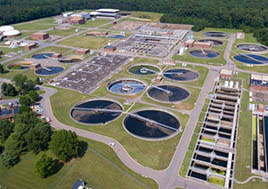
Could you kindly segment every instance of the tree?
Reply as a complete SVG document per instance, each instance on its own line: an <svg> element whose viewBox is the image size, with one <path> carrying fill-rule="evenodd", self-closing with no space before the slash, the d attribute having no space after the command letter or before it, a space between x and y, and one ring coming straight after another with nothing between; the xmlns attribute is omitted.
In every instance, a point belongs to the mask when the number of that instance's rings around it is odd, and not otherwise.
<svg viewBox="0 0 268 189"><path fill-rule="evenodd" d="M13 131L14 126L15 125L7 120L0 120L0 142L3 143L6 141L6 140L10 135Z"/></svg>
<svg viewBox="0 0 268 189"><path fill-rule="evenodd" d="M25 138L26 138L27 146L28 150L33 150L33 152L37 154L38 153L47 149L48 147L48 143L50 140L52 133L52 131L50 125L45 122L39 122L34 128L30 129Z"/></svg>
<svg viewBox="0 0 268 189"><path fill-rule="evenodd" d="M56 161L54 160L50 157L45 154L42 154L40 158L38 160L35 165L37 173L43 178L45 178L51 175L56 172Z"/></svg>
<svg viewBox="0 0 268 189"><path fill-rule="evenodd" d="M36 77L35 82L36 85L42 85L42 82L40 78L38 77Z"/></svg>
<svg viewBox="0 0 268 189"><path fill-rule="evenodd" d="M19 99L19 103L22 105L26 106L30 106L32 103L32 99L30 97L26 96L21 96Z"/></svg>
<svg viewBox="0 0 268 189"><path fill-rule="evenodd" d="M29 91L34 90L35 86L34 82L33 81L28 79L27 76L20 74L13 76L13 82L14 82L16 87L17 87L19 93L23 95L27 94Z"/></svg>
<svg viewBox="0 0 268 189"><path fill-rule="evenodd" d="M18 163L20 159L18 155L16 154L10 153L6 153L6 152L2 155L1 156L1 160L4 166L8 168L12 167L13 166Z"/></svg>
<svg viewBox="0 0 268 189"><path fill-rule="evenodd" d="M0 64L0 73L5 73L5 70L2 64Z"/></svg>
<svg viewBox="0 0 268 189"><path fill-rule="evenodd" d="M74 157L77 157L80 150L80 143L77 136L75 132L63 130L59 130L54 132L51 137L51 141L49 143L49 149L51 149L54 154L61 160L67 161Z"/></svg>
<svg viewBox="0 0 268 189"><path fill-rule="evenodd" d="M25 112L29 112L32 111L30 107L25 105L21 105L19 108L19 114L21 114Z"/></svg>
<svg viewBox="0 0 268 189"><path fill-rule="evenodd" d="M36 102L37 101L39 100L39 96L37 92L34 90L28 92L30 93L28 94L31 99Z"/></svg>

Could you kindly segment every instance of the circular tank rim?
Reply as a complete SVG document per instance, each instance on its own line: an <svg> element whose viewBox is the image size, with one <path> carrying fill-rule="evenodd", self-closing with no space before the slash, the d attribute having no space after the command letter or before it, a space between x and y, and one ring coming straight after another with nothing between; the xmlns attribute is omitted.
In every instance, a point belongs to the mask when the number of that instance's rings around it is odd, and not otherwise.
<svg viewBox="0 0 268 189"><path fill-rule="evenodd" d="M111 93L116 95L125 96L134 96L146 90L147 84L145 81L142 81L138 79L130 78L119 78L121 79L116 79L109 81L106 85L106 90ZM133 80L139 82L140 82L145 86L144 90L141 91L133 94L120 94L113 92L110 90L109 91L109 86L110 86L114 83L122 80Z"/></svg>
<svg viewBox="0 0 268 189"><path fill-rule="evenodd" d="M236 48L241 51L249 53L249 52L253 54L264 54L268 53L268 46L263 45L259 43L240 43L234 46L236 47ZM243 50L239 48L238 49L238 45L243 45L244 44L255 45L262 46L266 48L267 48L267 50L258 52L251 51Z"/></svg>
<svg viewBox="0 0 268 189"><path fill-rule="evenodd" d="M151 85L150 87L146 92L147 97L154 101L161 103L168 104L177 104L183 102L187 100L191 97L191 92L186 89L183 87L175 85L169 84L159 84L161 85L154 85L157 86L157 87L166 85L167 86L173 86L178 87L183 89L189 93L189 96L187 98L177 101L171 102L167 101L163 101L156 99L152 98L149 94L149 92L148 94L149 90L153 87Z"/></svg>
<svg viewBox="0 0 268 189"><path fill-rule="evenodd" d="M37 60L41 60L43 59L39 59L33 58L34 55L45 54L52 54L52 56L48 58L54 58L52 57L54 53L55 54L57 52L46 51L48 52L38 52L32 55L31 56L32 59Z"/></svg>
<svg viewBox="0 0 268 189"><path fill-rule="evenodd" d="M163 71L162 73L163 77L170 81L177 82L185 83L188 82L192 82L198 80L200 77L200 75L198 71L188 68L184 69L186 68L179 67L175 67L173 68L172 68L164 70ZM186 70L191 71L198 74L198 77L194 79L191 80L181 81L171 79L165 76L164 77L164 72L171 70L175 70L173 69L182 69Z"/></svg>
<svg viewBox="0 0 268 189"><path fill-rule="evenodd" d="M61 73L65 71L65 68L63 66L53 65L49 65L44 67L59 67L64 69L60 72L55 74L48 75L44 75L36 73L36 70L41 69L39 68L35 69L34 72L35 75L40 76L46 77L51 76L53 76Z"/></svg>
<svg viewBox="0 0 268 189"><path fill-rule="evenodd" d="M118 119L122 116L122 113L114 119L109 121L105 123L83 123L76 120L72 117L71 113L73 109L74 106L80 105L84 103L92 101L103 100L110 101L116 103L121 107L122 111L124 111L124 107L122 105L119 101L113 99L103 98L91 98L93 99L89 99L82 101L81 101L75 104L70 108L69 113L69 117L74 121L80 124L90 126L105 125L109 124L109 123Z"/></svg>
<svg viewBox="0 0 268 189"><path fill-rule="evenodd" d="M227 38L229 36L227 32L221 31L207 31L202 33L204 34L204 35L208 37L219 38ZM211 36L206 35L206 33L211 33L212 32L222 33L226 36L219 37Z"/></svg>
<svg viewBox="0 0 268 189"><path fill-rule="evenodd" d="M219 56L209 58L205 57L200 57L194 56L189 52L200 50L202 49L193 49L187 53L189 54L189 55L195 58L207 59L208 60L220 58L219 57L221 54L217 51L208 49L210 50L208 51L212 51L217 53L218 55Z"/></svg>
<svg viewBox="0 0 268 189"><path fill-rule="evenodd" d="M213 38L205 38L203 39L199 39L198 41L200 42L202 40L213 40L211 41L215 40L213 41L218 41L222 43L223 44L216 45L212 44L212 46L223 46L225 42L220 40L217 38L211 39Z"/></svg>
<svg viewBox="0 0 268 189"><path fill-rule="evenodd" d="M58 58L58 62L62 64L74 64L78 62L83 61L83 57L78 55L69 55L64 57ZM70 61L77 60L79 61L71 62L62 62L62 60L66 61Z"/></svg>
<svg viewBox="0 0 268 189"><path fill-rule="evenodd" d="M179 124L179 129L178 127L177 131L170 135L165 137L153 139L154 138L148 138L139 136L134 134L127 130L125 123L125 121L128 115L125 115L125 116L122 121L122 125L125 131L133 137L134 137L141 140L150 141L152 142L157 141L162 141L170 139L174 137L179 134L182 130L182 125L180 120L179 117L172 112L165 110L163 110L159 108L148 107L146 108L137 109L131 112L130 113L134 114L141 111L149 110L154 110L163 112L167 113L171 115L177 120Z"/></svg>
<svg viewBox="0 0 268 189"><path fill-rule="evenodd" d="M135 74L130 72L129 69L130 69L136 66L142 66L142 65L155 67L155 68L159 69L160 73L161 72L161 68L159 66L147 63L142 64L144 63L137 63L139 64L134 64L127 67L127 71L129 74L137 76L137 75L140 76L144 77L147 76L154 75L156 74L143 75Z"/></svg>
<svg viewBox="0 0 268 189"><path fill-rule="evenodd" d="M33 62L31 61L17 61L19 62L8 63L10 64L6 65L7 70L12 71L16 71L20 72L21 71L31 69L29 68L21 70L17 69L19 70L14 70L10 67L18 65L29 64L29 66L33 64Z"/></svg>
<svg viewBox="0 0 268 189"><path fill-rule="evenodd" d="M257 66L259 67L263 66L267 66L268 64L267 62L267 64L263 63L265 64L253 64L242 62L240 61L235 59L233 55L232 58L232 59L238 62L239 63L244 64L242 65L250 67ZM267 56L266 58L268 58ZM255 54L254 53L254 55L255 55ZM236 56L236 55L235 54L235 56Z"/></svg>

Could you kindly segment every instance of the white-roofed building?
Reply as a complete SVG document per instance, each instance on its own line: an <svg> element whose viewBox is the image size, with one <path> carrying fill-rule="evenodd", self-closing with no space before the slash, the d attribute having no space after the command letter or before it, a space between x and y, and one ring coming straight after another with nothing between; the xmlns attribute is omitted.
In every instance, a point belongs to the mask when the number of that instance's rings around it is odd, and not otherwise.
<svg viewBox="0 0 268 189"><path fill-rule="evenodd" d="M14 37L19 35L22 33L20 31L13 29L15 30L11 30L3 32L3 36L6 37Z"/></svg>
<svg viewBox="0 0 268 189"><path fill-rule="evenodd" d="M119 9L100 9L96 10L96 12L107 13L119 13Z"/></svg>
<svg viewBox="0 0 268 189"><path fill-rule="evenodd" d="M14 30L14 27L10 26L1 26L0 28L0 32L4 32L12 30Z"/></svg>
<svg viewBox="0 0 268 189"><path fill-rule="evenodd" d="M90 16L93 17L98 17L113 18L119 18L119 9L98 9L98 10L91 12L90 11Z"/></svg>

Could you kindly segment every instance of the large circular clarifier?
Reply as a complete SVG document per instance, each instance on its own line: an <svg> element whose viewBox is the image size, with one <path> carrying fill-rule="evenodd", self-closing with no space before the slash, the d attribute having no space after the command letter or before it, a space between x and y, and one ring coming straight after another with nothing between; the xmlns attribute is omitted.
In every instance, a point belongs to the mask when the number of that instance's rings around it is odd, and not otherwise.
<svg viewBox="0 0 268 189"><path fill-rule="evenodd" d="M172 70L168 70L163 73L164 77L165 77L172 80L181 81L189 81L197 79L199 76L199 74L190 70L184 69L170 69Z"/></svg>
<svg viewBox="0 0 268 189"><path fill-rule="evenodd" d="M35 73L39 75L45 75L45 76L58 74L59 73L63 71L65 69L61 67L47 66L49 67L42 67L35 70Z"/></svg>
<svg viewBox="0 0 268 189"><path fill-rule="evenodd" d="M174 135L179 130L180 124L178 120L172 115L166 112L157 110L144 110L128 114L124 121L124 125L128 132L129 132L135 136L143 138L152 140L155 139L161 139Z"/></svg>
<svg viewBox="0 0 268 189"><path fill-rule="evenodd" d="M148 90L148 94L152 99L163 102L168 102L173 103L178 102L184 100L189 97L190 93L186 90L180 87L169 85L162 85L160 86L153 86Z"/></svg>
<svg viewBox="0 0 268 189"><path fill-rule="evenodd" d="M268 47L264 46L265 45L255 44L248 44L244 43L246 44L239 44L236 46L238 49L250 52L264 52L268 50Z"/></svg>
<svg viewBox="0 0 268 189"><path fill-rule="evenodd" d="M122 95L133 95L137 93L141 92L145 89L146 85L140 81L132 79L121 79L123 80L119 80L113 81L108 84L108 88L111 92Z"/></svg>
<svg viewBox="0 0 268 189"><path fill-rule="evenodd" d="M108 100L91 100L93 101L88 101L74 106L71 111L71 117L75 120L81 123L86 124L104 124L113 120L120 116L122 112L122 108L118 103Z"/></svg>
<svg viewBox="0 0 268 189"><path fill-rule="evenodd" d="M210 58L208 59L212 58L215 58L219 56L219 53L215 51L209 50L199 49L201 50L196 50L190 51L190 54L195 57L202 58Z"/></svg>
<svg viewBox="0 0 268 189"><path fill-rule="evenodd" d="M264 64L268 64L268 58L263 56L251 54L239 54L235 56L234 55L234 59L240 62L247 64L253 64L257 65Z"/></svg>
<svg viewBox="0 0 268 189"><path fill-rule="evenodd" d="M134 66L133 66L129 68L128 69L129 72L136 75L151 75L156 74L160 72L159 68L155 67L156 66L146 65L136 65Z"/></svg>
<svg viewBox="0 0 268 189"><path fill-rule="evenodd" d="M202 39L197 41L202 42L211 42L212 44L212 45L216 46L223 45L223 42L219 40L211 39Z"/></svg>
<svg viewBox="0 0 268 189"><path fill-rule="evenodd" d="M223 32L212 31L210 32L205 32L204 34L209 37L226 37L227 35L227 33Z"/></svg>
<svg viewBox="0 0 268 189"><path fill-rule="evenodd" d="M32 58L37 59L47 59L52 57L53 55L53 53L38 53L40 54L36 54L32 56Z"/></svg>

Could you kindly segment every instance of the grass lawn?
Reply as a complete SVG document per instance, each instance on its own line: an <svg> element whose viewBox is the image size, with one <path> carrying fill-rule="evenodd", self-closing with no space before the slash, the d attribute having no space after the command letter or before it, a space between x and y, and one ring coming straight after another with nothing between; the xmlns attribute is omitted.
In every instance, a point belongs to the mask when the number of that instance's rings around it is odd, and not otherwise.
<svg viewBox="0 0 268 189"><path fill-rule="evenodd" d="M65 37L63 36L68 36L74 34L75 33L75 29L77 28L69 28L71 29L63 30L59 29L51 30L48 32L50 35L62 36Z"/></svg>
<svg viewBox="0 0 268 189"><path fill-rule="evenodd" d="M93 37L82 35L78 35L80 36L75 36L71 38L69 38L58 43L59 44L69 46L82 48L97 49L103 48L108 42L110 42L114 41L105 37Z"/></svg>
<svg viewBox="0 0 268 189"><path fill-rule="evenodd" d="M151 141L144 141L131 136L125 130L122 125L122 122L125 115L123 115L118 119L112 122L107 125L87 126L78 123L72 120L69 116L69 112L72 106L78 102L84 100L89 99L90 96L87 96L73 91L62 89L58 89L58 93L57 93L50 98L52 106L53 112L57 119L65 124L75 127L94 132L114 138L120 142L128 152L130 156L143 165L156 169L163 169L167 167L173 155L182 133L180 133L172 138L167 140L161 141L149 142ZM180 120L183 127L185 126L187 122L189 117L187 114L183 114L175 112L172 112L178 116ZM140 104L136 104L131 111L136 109L148 107L147 105Z"/></svg>
<svg viewBox="0 0 268 189"><path fill-rule="evenodd" d="M36 31L43 30L47 30L47 29L55 27L55 24L47 24L32 22L27 22L29 23L25 23L13 25L16 29L20 31L27 30L27 31L29 30Z"/></svg>
<svg viewBox="0 0 268 189"><path fill-rule="evenodd" d="M0 183L3 188L23 188L27 189L36 188L71 188L75 181L81 178L86 181L88 187L97 188L124 188L126 185L130 188L157 188L157 184L152 180L141 176L128 169L120 160L110 147L104 144L83 138L84 141L88 142L89 148L82 158L72 160L64 165L59 172L45 179L39 177L34 170L34 165L38 158L38 156L30 152L22 156L19 164L8 170L0 164ZM50 155L53 155L49 152Z"/></svg>
<svg viewBox="0 0 268 189"><path fill-rule="evenodd" d="M78 26L82 28L93 28L101 26L105 24L113 21L113 19L97 19L93 20L88 20L85 24L77 25L75 26Z"/></svg>
<svg viewBox="0 0 268 189"><path fill-rule="evenodd" d="M202 125L201 122L203 122L204 118L206 114L205 113L207 110L209 101L207 98L203 107L200 116L199 114L199 119L194 131L191 141L189 145L188 150L184 158L184 160L180 170L179 173L184 178L187 173L193 153L194 150L196 145L197 140L199 136Z"/></svg>
<svg viewBox="0 0 268 189"><path fill-rule="evenodd" d="M133 12L129 12L131 13L130 17L135 17L140 19L144 19L152 22L160 22L160 18L164 15L161 13L157 13L147 12L135 11L131 11Z"/></svg>
<svg viewBox="0 0 268 189"><path fill-rule="evenodd" d="M220 46L212 46L211 50L213 50L221 54L218 57L209 59L205 58L198 58L191 55L190 56L190 51L194 50L198 50L200 49L191 48L184 52L184 55L174 55L173 58L174 60L178 60L180 61L196 63L205 64L213 65L218 66L227 64L224 58L224 53L227 43L228 42L224 41L224 44Z"/></svg>

